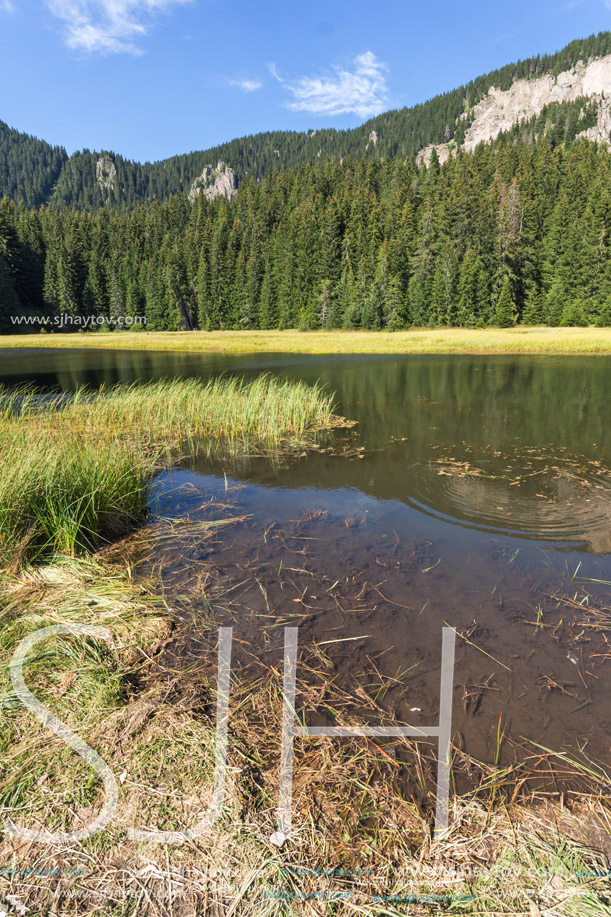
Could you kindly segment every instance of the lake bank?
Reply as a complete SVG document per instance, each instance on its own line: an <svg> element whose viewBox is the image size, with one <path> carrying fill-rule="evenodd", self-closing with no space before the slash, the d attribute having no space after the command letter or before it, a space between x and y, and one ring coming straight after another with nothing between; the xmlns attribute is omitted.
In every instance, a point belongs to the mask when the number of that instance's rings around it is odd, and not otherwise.
<svg viewBox="0 0 611 917"><path fill-rule="evenodd" d="M18 641L37 628L65 621L108 627L114 642L73 637L48 642L26 668L26 683L107 761L119 787L113 824L72 848L29 846L5 836L0 856L16 872L0 875L4 891L40 914L78 904L80 914L121 914L310 915L315 901L342 917L359 912L380 915L451 913L609 914L607 860L610 817L605 778L586 787L587 772L606 765L605 712L606 608L598 609L591 578L607 576L607 463L605 410L606 360L429 358L401 360L332 360L338 376L322 378L358 426L286 454L280 466L239 447L163 465L149 488L149 524L96 555L17 570L1 584L3 676L1 800L13 821L54 830L80 830L99 812L105 796L92 772L12 700L5 668ZM436 715L441 627L446 622L458 630L450 833L445 841L433 840L436 743L357 738L295 742L293 837L279 849L275 844L281 730L283 626L299 626L299 709L308 723L431 723ZM199 839L166 848L128 838L129 827L180 831L201 821L210 804L214 770L218 626L234 628L225 801L217 823ZM72 418L111 442L121 430L174 448L185 431L184 404L156 382L146 399L132 396ZM265 399L239 415L231 437L240 447L242 426L264 432L269 416ZM322 368L295 366L310 391ZM203 434L222 433L231 419L221 412ZM215 367L215 373L261 372L257 365ZM513 753L520 736L531 737L530 749L518 760ZM585 731L591 734L584 761L574 757ZM76 372L59 387L68 392L85 380ZM289 389L277 389L276 407L289 407ZM534 531L550 547L528 550ZM92 386L115 379L102 368Z"/></svg>
<svg viewBox="0 0 611 917"><path fill-rule="evenodd" d="M244 450L273 452L306 447L311 434L344 422L332 415L332 396L300 382L281 382L264 374L250 383L235 377L230 379L158 381L143 385L118 386L92 394L81 388L71 397L40 395L26 388L0 391L0 560L12 565L23 558L32 559L52 553L76 554L123 534L145 519L148 486L155 473L168 466L181 448L233 456Z"/></svg>
<svg viewBox="0 0 611 917"><path fill-rule="evenodd" d="M312 902L331 903L338 917L359 913L395 917L430 914L432 907L469 915L500 913L610 914L605 839L610 813L603 791L550 798L549 793L523 793L518 781L508 791L506 767L484 768L480 788L451 800L449 837L435 842L426 792L419 798L399 792L396 760L384 740L346 739L299 742L295 752L293 837L280 848L271 842L276 826L282 705L280 672L271 665L255 686L242 680L239 665L233 668L230 685L228 762L222 811L214 825L187 843L163 845L138 842L125 834L130 829L182 831L202 820L210 805L214 771L216 683L218 629L212 623L201 632L199 673L177 673L166 650L175 639L181 611L155 578L134 577L132 567L144 548L173 533L163 525L133 536L95 558L61 559L35 569L30 568L2 583L2 706L0 795L5 812L16 824L56 831L85 830L106 799L90 769L20 707L10 689L6 668L18 641L38 628L65 621L108 628L111 641L70 636L54 640L28 657L26 679L41 700L95 749L114 774L119 801L104 831L71 845L26 843L6 835L0 843L0 894L38 913L61 912L77 902L79 914L213 914L240 917L311 913ZM333 710L356 701L330 683L323 705ZM424 776L432 765L428 748L418 753L417 742L411 744ZM320 647L303 662L325 668L327 647ZM202 542L213 538L213 526L199 532ZM460 748L453 746L454 766L462 767Z"/></svg>
<svg viewBox="0 0 611 917"><path fill-rule="evenodd" d="M376 331L240 331L140 332L9 335L0 335L0 348L112 348L122 350L175 351L234 354L259 352L273 353L350 354L428 354L611 354L611 328L560 328L519 326L508 329L432 329L422 328L396 332Z"/></svg>

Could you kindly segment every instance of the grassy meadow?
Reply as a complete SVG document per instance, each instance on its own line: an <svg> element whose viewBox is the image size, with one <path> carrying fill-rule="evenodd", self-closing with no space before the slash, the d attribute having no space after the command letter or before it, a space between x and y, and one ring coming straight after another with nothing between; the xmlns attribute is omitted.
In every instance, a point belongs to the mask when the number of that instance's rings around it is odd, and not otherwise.
<svg viewBox="0 0 611 917"><path fill-rule="evenodd" d="M483 354L525 353L542 354L611 354L611 328L586 327L556 328L537 326L518 326L507 329L417 328L404 331L317 331L303 332L292 330L240 331L142 332L87 332L71 334L0 335L0 348L45 347L85 347L136 350L234 353L261 352L326 353L450 353Z"/></svg>

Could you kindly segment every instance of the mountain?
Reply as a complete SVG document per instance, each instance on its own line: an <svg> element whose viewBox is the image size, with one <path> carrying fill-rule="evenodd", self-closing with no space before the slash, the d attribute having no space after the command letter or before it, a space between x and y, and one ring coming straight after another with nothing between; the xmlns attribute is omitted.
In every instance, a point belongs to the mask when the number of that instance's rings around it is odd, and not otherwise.
<svg viewBox="0 0 611 917"><path fill-rule="evenodd" d="M325 129L305 132L267 132L240 138L201 152L193 152L154 163L136 163L110 151L93 152L86 149L69 157L64 149L14 130L0 122L0 196L35 207L45 203L57 209L74 207L89 210L108 205L122 209L184 193L194 196L209 181L200 177L218 170L219 163L234 173L237 181L264 176L333 157L359 159L392 160L421 154L427 162L435 148L441 161L460 148L472 151L479 143L512 133L526 143L548 136L554 144L570 142L585 131L588 138L609 143L611 126L611 32L572 42L561 51L511 64L419 105L383 113L352 130Z"/></svg>
<svg viewBox="0 0 611 917"><path fill-rule="evenodd" d="M0 329L13 332L135 327L152 330L270 328L386 328L531 324L611 326L611 150L610 146L611 32L571 44L557 54L512 65L414 108L385 113L352 131L262 134L155 164L137 164L109 152L66 155L65 151L7 128L2 129L0 221Z"/></svg>
<svg viewBox="0 0 611 917"><path fill-rule="evenodd" d="M68 159L66 151L60 147L54 147L43 141L12 129L0 121L0 198L5 196L12 200L23 202L29 206L36 207L48 202L54 194L55 186Z"/></svg>
<svg viewBox="0 0 611 917"><path fill-rule="evenodd" d="M535 78L515 80L506 91L494 85L481 100L460 115L459 121L463 135L460 145L454 140L440 144L431 144L418 153L418 157L428 162L434 148L442 163L460 147L463 151L472 151L481 143L489 142L510 131L525 138L524 126L533 131L533 137L551 136L561 143L581 137L609 145L611 140L611 54L602 58L580 61L573 67L556 75L548 74Z"/></svg>

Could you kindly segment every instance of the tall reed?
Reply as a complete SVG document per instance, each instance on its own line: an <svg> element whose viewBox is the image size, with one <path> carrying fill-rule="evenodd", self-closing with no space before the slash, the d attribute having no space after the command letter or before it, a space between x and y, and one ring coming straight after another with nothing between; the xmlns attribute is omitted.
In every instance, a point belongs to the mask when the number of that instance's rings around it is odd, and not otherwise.
<svg viewBox="0 0 611 917"><path fill-rule="evenodd" d="M332 422L332 398L318 387L261 376L251 381L234 378L217 378L205 383L198 380L175 380L128 386L122 385L93 394L82 390L69 400L62 396L43 397L25 389L0 394L0 560L6 562L18 549L27 558L50 553L73 554L121 534L143 519L146 509L147 485L155 470L168 464L179 446L187 441L208 452L233 453L246 448L276 449Z"/></svg>

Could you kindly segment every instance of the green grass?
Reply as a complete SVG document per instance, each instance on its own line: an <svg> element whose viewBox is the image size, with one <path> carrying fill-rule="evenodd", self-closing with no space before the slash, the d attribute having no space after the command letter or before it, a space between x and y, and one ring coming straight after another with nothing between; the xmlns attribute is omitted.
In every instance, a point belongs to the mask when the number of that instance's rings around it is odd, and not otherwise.
<svg viewBox="0 0 611 917"><path fill-rule="evenodd" d="M507 353L564 354L611 354L611 328L582 327L562 328L519 326L507 329L416 328L398 332L376 331L325 331L305 332L293 331L135 332L17 335L0 335L0 348L40 347L49 348L61 347L78 348L86 347L142 350L235 353L260 352L330 353L456 353L479 354Z"/></svg>
<svg viewBox="0 0 611 917"><path fill-rule="evenodd" d="M59 397L44 404L31 393L17 392L0 399L0 561L19 556L29 559L48 553L73 554L119 536L144 519L148 483L157 469L168 465L184 441L208 452L235 453L248 448L280 449L289 442L302 442L304 435L332 424L332 397L316 386L280 381L264 375L251 382L233 378L213 380L205 384L197 380L178 380L112 388L95 395L80 392L68 403Z"/></svg>
<svg viewBox="0 0 611 917"><path fill-rule="evenodd" d="M192 438L200 439L200 446L212 451L219 442L225 448L233 444L249 446L254 442L264 443L269 447L278 447L289 439L302 437L308 430L324 428L330 424L333 397L323 392L318 385L309 386L301 382L281 381L264 374L250 382L234 377L213 379L205 383L195 380L175 380L144 385L118 386L87 404L80 400L65 412L67 416L94 433L119 430L149 441L174 442Z"/></svg>

